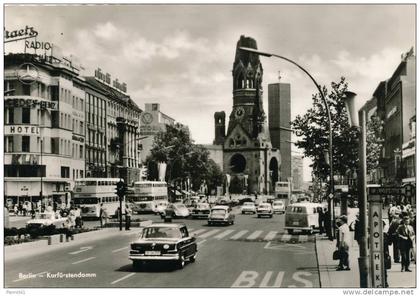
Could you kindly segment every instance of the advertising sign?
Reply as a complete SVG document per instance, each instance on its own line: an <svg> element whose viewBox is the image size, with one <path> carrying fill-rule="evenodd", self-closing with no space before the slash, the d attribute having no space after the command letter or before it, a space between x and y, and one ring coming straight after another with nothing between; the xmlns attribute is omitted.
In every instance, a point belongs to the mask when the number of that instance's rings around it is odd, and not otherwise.
<svg viewBox="0 0 420 296"><path fill-rule="evenodd" d="M15 97L11 97L13 98L8 97L8 98L4 100L4 107L7 108L15 108L19 107L28 108L37 108L39 105L39 108L44 109L54 110L58 110L58 102L36 99L29 98Z"/></svg>
<svg viewBox="0 0 420 296"><path fill-rule="evenodd" d="M369 236L370 242L370 250L371 272L372 288L378 288L385 287L384 269L383 236L382 208L382 200L381 196L377 195L370 195L369 198L369 226L370 232Z"/></svg>

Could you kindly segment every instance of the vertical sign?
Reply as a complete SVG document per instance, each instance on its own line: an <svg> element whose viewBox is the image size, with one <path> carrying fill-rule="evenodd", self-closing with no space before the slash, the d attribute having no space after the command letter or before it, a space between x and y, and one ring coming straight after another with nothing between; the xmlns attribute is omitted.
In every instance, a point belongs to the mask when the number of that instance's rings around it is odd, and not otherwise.
<svg viewBox="0 0 420 296"><path fill-rule="evenodd" d="M369 222L370 236L369 234L370 242L370 258L371 264L370 264L372 284L372 288L380 288L385 286L384 271L383 241L383 233L382 210L382 199L380 195L369 195Z"/></svg>

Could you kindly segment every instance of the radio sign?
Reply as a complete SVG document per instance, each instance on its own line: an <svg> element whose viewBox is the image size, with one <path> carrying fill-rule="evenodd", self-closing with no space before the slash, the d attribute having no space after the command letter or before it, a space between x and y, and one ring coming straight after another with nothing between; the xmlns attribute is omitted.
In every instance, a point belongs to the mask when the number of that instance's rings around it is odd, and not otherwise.
<svg viewBox="0 0 420 296"><path fill-rule="evenodd" d="M52 45L52 44L48 42L31 41L25 41L25 47L26 49L30 49L39 50L39 49L46 50L51 50L53 46Z"/></svg>

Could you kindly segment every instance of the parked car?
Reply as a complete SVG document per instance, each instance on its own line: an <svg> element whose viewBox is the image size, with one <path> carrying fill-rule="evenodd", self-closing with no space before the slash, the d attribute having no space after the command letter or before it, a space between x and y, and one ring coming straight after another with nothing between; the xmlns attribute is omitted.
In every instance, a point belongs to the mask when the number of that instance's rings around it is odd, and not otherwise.
<svg viewBox="0 0 420 296"><path fill-rule="evenodd" d="M241 212L242 214L249 213L255 214L256 212L256 208L254 202L246 202L242 205L241 210Z"/></svg>
<svg viewBox="0 0 420 296"><path fill-rule="evenodd" d="M184 204L180 203L173 203L169 204L168 204L162 216L165 220L169 220L173 218L185 218L190 216L190 212L186 206Z"/></svg>
<svg viewBox="0 0 420 296"><path fill-rule="evenodd" d="M219 224L224 224L229 225L229 224L233 225L234 223L235 216L232 212L231 208L229 206L221 205L217 205L212 208L208 217L208 225Z"/></svg>
<svg viewBox="0 0 420 296"><path fill-rule="evenodd" d="M217 199L216 204L217 205L230 205L231 202L229 198L223 197L221 197Z"/></svg>
<svg viewBox="0 0 420 296"><path fill-rule="evenodd" d="M264 216L268 216L270 218L274 217L273 216L273 209L270 203L262 203L258 206L257 211L257 217L259 218Z"/></svg>
<svg viewBox="0 0 420 296"><path fill-rule="evenodd" d="M319 228L318 219L318 214L319 208L322 208L322 205L318 203L294 203L286 208L285 224L285 228L290 235L296 230L312 233L314 229Z"/></svg>
<svg viewBox="0 0 420 296"><path fill-rule="evenodd" d="M208 218L208 216L210 212L210 205L207 203L198 203L192 211L191 215L193 219L196 218Z"/></svg>
<svg viewBox="0 0 420 296"><path fill-rule="evenodd" d="M154 209L154 213L156 214L160 214L164 212L167 207L169 203L168 201L164 200L158 202L157 203Z"/></svg>
<svg viewBox="0 0 420 296"><path fill-rule="evenodd" d="M193 262L196 260L197 254L197 250L196 238L190 235L185 224L159 223L145 227L142 231L139 238L130 245L129 259L132 260L134 270L140 268L143 263L154 261L167 261L174 262L181 270L185 265L186 261Z"/></svg>
<svg viewBox="0 0 420 296"><path fill-rule="evenodd" d="M52 212L43 212L45 213L40 213L36 214L35 218L30 220L26 222L27 227L34 227L32 228L39 227L43 227L53 225L57 227L58 228L63 227L63 225L67 220L67 218L63 217L62 218L59 214Z"/></svg>
<svg viewBox="0 0 420 296"><path fill-rule="evenodd" d="M273 209L273 212L276 213L284 214L286 210L285 209L285 205L284 201L279 200L275 200L272 205Z"/></svg>

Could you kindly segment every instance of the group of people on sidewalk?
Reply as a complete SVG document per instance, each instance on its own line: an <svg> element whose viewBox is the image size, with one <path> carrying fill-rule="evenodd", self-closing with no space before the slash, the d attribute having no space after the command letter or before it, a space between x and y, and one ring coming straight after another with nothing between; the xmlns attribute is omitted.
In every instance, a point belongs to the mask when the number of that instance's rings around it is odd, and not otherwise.
<svg viewBox="0 0 420 296"><path fill-rule="evenodd" d="M100 215L99 213L100 219L100 227L102 228L106 226L108 224L110 216L106 207L103 203L101 203L100 208ZM132 210L128 203L125 206L124 213L121 214L125 216L125 228L126 230L130 230L131 224ZM115 218L116 216L118 220L119 218L120 213L120 209L119 206L115 212Z"/></svg>

